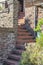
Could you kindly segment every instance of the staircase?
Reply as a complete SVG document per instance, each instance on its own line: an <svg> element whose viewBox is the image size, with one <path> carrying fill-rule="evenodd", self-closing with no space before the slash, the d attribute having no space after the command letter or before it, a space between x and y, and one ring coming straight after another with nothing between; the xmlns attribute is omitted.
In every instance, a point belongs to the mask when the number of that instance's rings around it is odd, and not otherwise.
<svg viewBox="0 0 43 65"><path fill-rule="evenodd" d="M20 19L18 24L18 35L17 35L17 42L16 42L16 45L15 47L8 56L7 60L4 60L4 62L3 65L19 65L19 63L21 58L21 55L26 49L25 49L25 43L31 43L31 42L35 42L34 36L32 34L30 31L28 31L24 28L24 25L21 25L21 23L24 23L24 21L23 18L24 16L23 16L23 13L20 14L19 18ZM22 16L21 16L22 15ZM21 16L21 17L20 16Z"/></svg>
<svg viewBox="0 0 43 65"><path fill-rule="evenodd" d="M16 46L8 56L7 60L4 61L3 65L19 65L19 60L20 62L22 52L25 51L25 46L24 45L18 46L16 44Z"/></svg>
<svg viewBox="0 0 43 65"><path fill-rule="evenodd" d="M25 17L24 12L20 12L18 22L18 31L17 42L18 45L18 42L20 46L22 43L26 43L35 42L35 39L31 31L30 33L30 30L28 30L23 26L25 26L25 22L24 17L24 15Z"/></svg>
<svg viewBox="0 0 43 65"><path fill-rule="evenodd" d="M22 26L18 26L18 33L17 40L17 44L18 42L20 46L22 43L28 43L35 42L35 39L31 32L29 31L24 28L23 29L24 25L20 25Z"/></svg>

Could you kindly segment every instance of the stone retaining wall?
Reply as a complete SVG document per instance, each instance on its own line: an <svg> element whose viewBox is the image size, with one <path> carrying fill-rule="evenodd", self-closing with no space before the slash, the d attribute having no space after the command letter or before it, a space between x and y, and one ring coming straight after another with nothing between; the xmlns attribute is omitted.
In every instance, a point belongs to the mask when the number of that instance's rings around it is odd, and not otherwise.
<svg viewBox="0 0 43 65"><path fill-rule="evenodd" d="M10 52L15 46L17 35L17 27L18 15L18 1L16 0L12 0L14 1L10 0L8 1L12 2L11 1L14 3L12 4L14 5L10 6L10 12L8 13L9 12L5 13L1 13L0 18L0 61L1 59L2 58L7 58L7 54L11 53Z"/></svg>
<svg viewBox="0 0 43 65"><path fill-rule="evenodd" d="M34 28L34 6L26 8L25 9L25 16L26 14L25 18L27 18L29 20L28 23L30 22L31 27Z"/></svg>
<svg viewBox="0 0 43 65"><path fill-rule="evenodd" d="M35 25L34 18L35 18L34 9L35 9L33 5L32 7L25 8L25 16L26 14L25 18L28 18L30 21L30 25L33 30L34 28L34 23ZM43 8L40 8L39 6L38 11L38 19L43 18Z"/></svg>

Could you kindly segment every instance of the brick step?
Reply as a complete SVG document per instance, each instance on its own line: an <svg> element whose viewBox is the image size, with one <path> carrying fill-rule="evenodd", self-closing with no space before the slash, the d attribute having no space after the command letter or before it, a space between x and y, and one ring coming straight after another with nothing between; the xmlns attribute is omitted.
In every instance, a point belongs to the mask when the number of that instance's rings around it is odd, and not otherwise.
<svg viewBox="0 0 43 65"><path fill-rule="evenodd" d="M35 39L23 40L18 39L18 40L16 41L20 43L18 44L27 43L35 42Z"/></svg>
<svg viewBox="0 0 43 65"><path fill-rule="evenodd" d="M32 36L19 36L16 38L21 39L34 39L34 37Z"/></svg>
<svg viewBox="0 0 43 65"><path fill-rule="evenodd" d="M8 60L8 59L4 61L3 65L19 65L19 62L18 61Z"/></svg>
<svg viewBox="0 0 43 65"><path fill-rule="evenodd" d="M16 41L16 46L20 46L24 45L25 47L25 43L23 42L24 43Z"/></svg>
<svg viewBox="0 0 43 65"><path fill-rule="evenodd" d="M32 34L25 34L19 33L16 35L21 36L32 36Z"/></svg>
<svg viewBox="0 0 43 65"><path fill-rule="evenodd" d="M25 13L23 12L18 12L21 13Z"/></svg>
<svg viewBox="0 0 43 65"><path fill-rule="evenodd" d="M21 14L17 17L24 17L24 14Z"/></svg>
<svg viewBox="0 0 43 65"><path fill-rule="evenodd" d="M13 54L9 54L7 59L11 60L20 61L21 57L21 56Z"/></svg>
<svg viewBox="0 0 43 65"><path fill-rule="evenodd" d="M24 12L19 12L19 15L24 15L25 16Z"/></svg>
<svg viewBox="0 0 43 65"><path fill-rule="evenodd" d="M23 27L22 27L18 27L18 29L27 29Z"/></svg>
<svg viewBox="0 0 43 65"><path fill-rule="evenodd" d="M25 16L24 13L20 13L19 16Z"/></svg>
<svg viewBox="0 0 43 65"><path fill-rule="evenodd" d="M20 15L19 17L18 15L18 19L23 19L24 17L24 15Z"/></svg>
<svg viewBox="0 0 43 65"><path fill-rule="evenodd" d="M24 45L16 45L16 49L25 50L26 50Z"/></svg>
<svg viewBox="0 0 43 65"><path fill-rule="evenodd" d="M23 28L25 24L21 25L18 25L18 28Z"/></svg>
<svg viewBox="0 0 43 65"><path fill-rule="evenodd" d="M24 15L24 12L18 12L22 14L23 13Z"/></svg>
<svg viewBox="0 0 43 65"><path fill-rule="evenodd" d="M26 29L24 28L18 28L18 30L25 30L26 32Z"/></svg>
<svg viewBox="0 0 43 65"><path fill-rule="evenodd" d="M24 17L24 13L20 13L19 15L23 15Z"/></svg>
<svg viewBox="0 0 43 65"><path fill-rule="evenodd" d="M31 33L26 30L19 30L17 31L19 35L19 33L22 34L33 34Z"/></svg>
<svg viewBox="0 0 43 65"><path fill-rule="evenodd" d="M28 30L24 29L18 29L18 31L24 31L24 32Z"/></svg>
<svg viewBox="0 0 43 65"><path fill-rule="evenodd" d="M24 50L13 49L15 50L12 50L11 54L12 52L12 54L21 55L23 51Z"/></svg>
<svg viewBox="0 0 43 65"><path fill-rule="evenodd" d="M25 35L26 36L30 35L31 37L32 33L28 32L20 32L19 30L18 35L23 36Z"/></svg>

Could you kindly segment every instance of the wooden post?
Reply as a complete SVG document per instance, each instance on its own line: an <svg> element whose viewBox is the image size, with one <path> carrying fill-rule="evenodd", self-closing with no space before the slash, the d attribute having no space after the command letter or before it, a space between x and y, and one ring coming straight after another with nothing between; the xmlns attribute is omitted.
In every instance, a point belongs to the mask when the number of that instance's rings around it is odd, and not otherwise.
<svg viewBox="0 0 43 65"><path fill-rule="evenodd" d="M38 8L39 7L35 6L34 13L34 27L36 28L38 21ZM36 31L34 34L36 39L37 33Z"/></svg>

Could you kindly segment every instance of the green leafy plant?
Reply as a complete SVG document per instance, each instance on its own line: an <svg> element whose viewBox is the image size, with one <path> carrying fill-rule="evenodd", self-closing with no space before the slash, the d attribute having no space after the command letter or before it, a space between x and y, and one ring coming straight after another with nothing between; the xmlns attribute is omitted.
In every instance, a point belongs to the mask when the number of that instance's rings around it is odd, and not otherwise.
<svg viewBox="0 0 43 65"><path fill-rule="evenodd" d="M43 48L43 34L41 30L41 26L43 25L43 18L42 18L40 19L39 19L38 23L35 29L35 31L40 33L40 37L37 37L36 40L36 44L40 45L40 48L42 46Z"/></svg>
<svg viewBox="0 0 43 65"><path fill-rule="evenodd" d="M41 27L43 24L43 18L41 18L40 20L39 18L36 28L34 29L37 33L37 31L41 31Z"/></svg>
<svg viewBox="0 0 43 65"><path fill-rule="evenodd" d="M26 49L27 50L22 53L22 58L20 64L21 65L33 65L33 64L30 59L30 56L32 52L32 48L29 46L27 46Z"/></svg>
<svg viewBox="0 0 43 65"><path fill-rule="evenodd" d="M40 37L37 37L36 40L36 44L30 44L26 47L26 51L24 51L23 55L22 53L22 58L20 64L21 65L43 65L43 33L41 32L40 33ZM41 31L41 26L43 25L43 19L40 19L36 27L35 31Z"/></svg>
<svg viewBox="0 0 43 65"><path fill-rule="evenodd" d="M38 38L37 36L36 40L36 44L40 45L40 47L43 47L43 33L40 33L40 37Z"/></svg>
<svg viewBox="0 0 43 65"><path fill-rule="evenodd" d="M40 45L32 44L30 45L28 45L25 52L22 54L22 58L20 64L21 65L43 65L43 47L40 48Z"/></svg>

